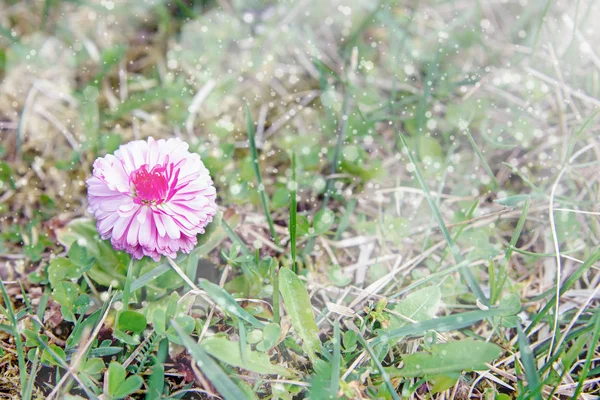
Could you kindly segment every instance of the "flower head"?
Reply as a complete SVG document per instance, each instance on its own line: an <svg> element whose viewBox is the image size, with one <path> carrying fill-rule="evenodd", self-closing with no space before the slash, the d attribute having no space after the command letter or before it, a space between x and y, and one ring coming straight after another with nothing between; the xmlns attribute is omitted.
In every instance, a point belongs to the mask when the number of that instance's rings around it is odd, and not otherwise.
<svg viewBox="0 0 600 400"><path fill-rule="evenodd" d="M89 211L96 217L98 231L103 240L110 238L114 249L126 251L138 259L148 255L157 261L164 255L174 258L179 250L188 254L197 243L197 235L203 233L217 211L215 200L216 192L211 178L199 155L188 151L188 145L178 138L155 140L149 137L147 141L134 141L121 146L114 154L99 158L94 162L93 176L87 180Z"/></svg>

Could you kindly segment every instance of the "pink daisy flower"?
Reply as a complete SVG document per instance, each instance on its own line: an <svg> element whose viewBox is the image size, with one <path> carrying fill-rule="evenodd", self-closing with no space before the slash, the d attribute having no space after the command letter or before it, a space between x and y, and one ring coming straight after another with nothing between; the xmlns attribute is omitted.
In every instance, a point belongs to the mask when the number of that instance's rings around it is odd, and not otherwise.
<svg viewBox="0 0 600 400"><path fill-rule="evenodd" d="M87 180L89 211L96 217L98 231L102 239L109 239L116 250L125 250L138 260L147 255L159 262L162 254L175 259L178 250L188 254L197 243L197 235L203 233L217 211L215 189L211 178L199 155L188 151L188 144L177 138L156 140L150 138L146 141L139 140L122 145L114 154L99 158L93 164L93 176Z"/></svg>

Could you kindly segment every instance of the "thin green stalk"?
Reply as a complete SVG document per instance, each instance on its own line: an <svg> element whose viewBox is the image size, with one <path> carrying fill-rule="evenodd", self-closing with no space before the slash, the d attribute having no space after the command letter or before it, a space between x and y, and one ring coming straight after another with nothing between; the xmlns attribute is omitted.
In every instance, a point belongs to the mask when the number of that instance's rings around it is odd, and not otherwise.
<svg viewBox="0 0 600 400"><path fill-rule="evenodd" d="M237 234L233 230L223 218L222 222L222 226L225 232L234 243L238 244L242 253L246 256L248 256L251 254L249 250L245 244Z"/></svg>
<svg viewBox="0 0 600 400"><path fill-rule="evenodd" d="M274 240L276 245L280 244L279 238L275 230L274 225L269 208L268 202L260 171L258 154L255 141L255 137L254 126L248 104L246 104L246 119L250 150L252 159L252 163L257 182L259 195L262 203L272 239Z"/></svg>
<svg viewBox="0 0 600 400"><path fill-rule="evenodd" d="M346 87L342 107L342 113L338 127L337 134L337 141L333 159L330 170L330 175L334 175L337 171L340 154L342 150L347 124L349 108L349 91ZM325 209L331 196L331 188L333 180L331 177L327 180L323 202L321 209Z"/></svg>
<svg viewBox="0 0 600 400"><path fill-rule="evenodd" d="M335 234L334 239L339 240L343 232L347 229L350 224L350 218L353 214L357 204L357 199L352 199L347 203L345 212L342 216L338 224L338 227Z"/></svg>
<svg viewBox="0 0 600 400"><path fill-rule="evenodd" d="M280 309L279 286L279 263L273 263L272 266L271 277L273 285L273 297L272 302L274 319L277 324L280 324Z"/></svg>
<svg viewBox="0 0 600 400"><path fill-rule="evenodd" d="M118 330L119 328L119 318L122 311L127 310L129 302L131 284L133 276L133 272L134 258L131 258L128 268L124 287L122 297L122 303L123 305L121 309L117 311L115 318L115 329Z"/></svg>
<svg viewBox="0 0 600 400"><path fill-rule="evenodd" d="M453 256L454 260L457 264L462 262L463 259L458 248L454 243L444 222L441 214L437 206L430 193L426 183L415 160L403 134L398 130L397 132L402 143L407 152L410 161L413 166L415 176L420 186L437 221L441 231ZM489 301L469 269L465 267L459 270L462 277L479 301L484 305L489 306Z"/></svg>
<svg viewBox="0 0 600 400"><path fill-rule="evenodd" d="M342 112L338 126L337 133L337 140L333 158L330 170L330 175L334 175L337 171L340 154L341 154L346 132L349 107L349 91L346 87L342 107ZM333 178L327 178L326 183L325 192L320 210L325 210L332 195ZM314 236L308 239L303 251L304 254L310 254L315 244L316 240Z"/></svg>
<svg viewBox="0 0 600 400"><path fill-rule="evenodd" d="M508 273L507 271L508 263L512 255L513 251L520 236L528 215L528 211L530 204L530 199L528 198L525 202L523 209L515 230L510 241L510 245L505 252L505 256L500 268L498 275L498 285L491 286L490 300L491 304L495 304L499 299L502 293L503 288L508 278Z"/></svg>
<svg viewBox="0 0 600 400"><path fill-rule="evenodd" d="M338 393L340 384L341 353L341 342L340 333L339 320L336 320L334 324L333 347L332 363L331 370L330 393Z"/></svg>
<svg viewBox="0 0 600 400"><path fill-rule="evenodd" d="M289 225L290 243L292 262L292 270L297 273L296 257L297 227L297 200L296 196L297 190L296 161L296 153L292 150L291 159L292 179L291 184L289 188L290 192L290 212Z"/></svg>
<svg viewBox="0 0 600 400"><path fill-rule="evenodd" d="M18 362L21 388L21 394L23 395L26 389L27 379L27 371L24 350L23 344L20 333L18 329L18 322L11 302L3 282L0 279L0 290L1 288L6 310L6 315L9 319L14 336Z"/></svg>
<svg viewBox="0 0 600 400"><path fill-rule="evenodd" d="M37 373L39 362L40 356L40 352L39 348L36 348L29 378L27 384L23 393L23 400L30 400L32 395L34 385Z"/></svg>
<svg viewBox="0 0 600 400"><path fill-rule="evenodd" d="M483 152L479 148L477 144L471 134L468 128L464 130L467 137L477 156L481 162L486 172L492 180L494 190L497 190L498 184L495 176L489 165L485 159Z"/></svg>
<svg viewBox="0 0 600 400"><path fill-rule="evenodd" d="M392 398L396 400L401 400L397 393L396 389L391 382L390 377L379 360L371 347L362 336L360 332L357 332L357 337L359 341L369 354L372 360L375 364L391 394Z"/></svg>

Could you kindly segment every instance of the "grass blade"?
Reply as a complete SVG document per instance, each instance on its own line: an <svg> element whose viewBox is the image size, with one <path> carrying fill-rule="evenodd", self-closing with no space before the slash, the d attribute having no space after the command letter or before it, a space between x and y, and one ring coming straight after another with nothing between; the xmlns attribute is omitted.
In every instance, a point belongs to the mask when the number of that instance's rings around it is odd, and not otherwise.
<svg viewBox="0 0 600 400"><path fill-rule="evenodd" d="M230 239L231 240L239 246L242 253L246 256L251 256L251 254L249 250L241 239L229 225L225 220L224 218L222 221L222 226L227 235Z"/></svg>
<svg viewBox="0 0 600 400"><path fill-rule="evenodd" d="M40 357L40 353L39 349L36 349L33 361L29 378L27 384L23 393L23 400L30 400L33 390L34 384L36 379L39 361Z"/></svg>
<svg viewBox="0 0 600 400"><path fill-rule="evenodd" d="M493 309L485 310L470 311L459 314L456 314L407 325L403 327L386 332L377 337L371 342L373 346L380 343L387 342L392 342L408 336L419 336L430 330L435 330L439 332L443 332L461 329L469 326L484 319L503 314L507 311L498 307Z"/></svg>
<svg viewBox="0 0 600 400"><path fill-rule="evenodd" d="M257 327L261 328L265 325L241 307L229 293L219 286L202 278L199 284L200 287L205 290L208 296L224 311Z"/></svg>
<svg viewBox="0 0 600 400"><path fill-rule="evenodd" d="M339 321L334 322L333 343L333 354L331 364L331 372L330 393L338 393L340 384L341 353L341 341L340 334Z"/></svg>
<svg viewBox="0 0 600 400"><path fill-rule="evenodd" d="M579 380L574 394L572 398L577 399L582 392L585 381L588 376L588 372L590 369L591 363L597 350L598 344L600 341L600 313L596 309L595 316L595 320L594 324L593 333L590 341L586 358L582 371L581 370Z"/></svg>
<svg viewBox="0 0 600 400"><path fill-rule="evenodd" d="M490 300L491 304L495 304L499 299L501 297L502 291L508 277L507 269L508 263L519 238L527 218L530 202L530 198L527 198L524 204L522 212L515 229L511 237L510 244L505 253L505 256L499 272L497 280L498 284L490 287L491 292L490 295Z"/></svg>
<svg viewBox="0 0 600 400"><path fill-rule="evenodd" d="M27 382L27 369L23 344L21 336L18 330L18 322L11 302L3 282L0 279L0 288L2 292L5 308L7 315L6 315L10 322L12 330L14 334L15 343L19 368L19 372L21 388L21 393L23 396Z"/></svg>
<svg viewBox="0 0 600 400"><path fill-rule="evenodd" d="M268 223L271 236L278 246L280 243L278 236L275 230L274 225L269 208L268 201L263 183L259 166L259 160L255 140L255 135L254 126L248 104L245 105L246 114L247 130L249 140L249 144L252 160L252 164L257 182L259 195L262 203L266 218Z"/></svg>
<svg viewBox="0 0 600 400"><path fill-rule="evenodd" d="M497 190L498 184L495 176L485 158L471 134L467 127L464 131L468 139L476 154L483 166L486 172L492 180L494 190Z"/></svg>
<svg viewBox="0 0 600 400"><path fill-rule="evenodd" d="M446 241L456 263L459 263L463 260L459 250L455 245L444 222L438 207L432 197L427 186L403 134L399 130L398 132L399 137L407 153L410 161L413 166L415 175L419 184L436 219L440 229ZM485 305L489 305L489 302L475 278L467 268L460 268L459 272L467 284L481 303Z"/></svg>
<svg viewBox="0 0 600 400"><path fill-rule="evenodd" d="M346 88L343 100L342 113L337 131L337 139L336 146L332 163L330 170L330 175L334 175L337 171L339 157L341 153L344 141L347 124L349 108L349 101L350 91ZM332 193L331 187L333 180L332 178L328 178L327 180L323 202L322 209L326 208Z"/></svg>
<svg viewBox="0 0 600 400"><path fill-rule="evenodd" d="M528 382L529 388L532 392L532 397L537 400L543 400L540 394L541 386L541 381L539 373L537 369L535 360L526 335L523 331L520 326L517 326L519 346L521 355L521 361L523 365Z"/></svg>
<svg viewBox="0 0 600 400"><path fill-rule="evenodd" d="M561 296L577 282L580 280L584 273L588 271L600 258L600 247L595 252L591 254L585 262L565 280L559 291L559 295ZM531 323L524 332L529 334L533 329L544 317L554 305L556 300L556 294L553 295L546 304L532 319Z"/></svg>
<svg viewBox="0 0 600 400"><path fill-rule="evenodd" d="M357 199L352 199L347 203L345 212L342 216L338 224L338 227L335 234L334 239L339 240L343 232L347 229L350 224L350 218L353 214L357 204Z"/></svg>
<svg viewBox="0 0 600 400"><path fill-rule="evenodd" d="M272 301L274 321L278 324L280 324L280 318L281 320L280 312L279 275L279 263L275 262L271 264L271 277L273 285L273 290Z"/></svg>
<svg viewBox="0 0 600 400"><path fill-rule="evenodd" d="M297 272L296 257L296 251L297 231L297 200L296 195L297 189L296 164L296 154L294 150L291 155L291 159L292 179L291 184L289 188L290 192L290 212L289 225L290 243L292 262L292 269L295 273Z"/></svg>
<svg viewBox="0 0 600 400"><path fill-rule="evenodd" d="M202 372L206 377L215 387L225 400L237 400L246 398L244 392L232 381L218 364L189 336L182 329L175 321L172 321L172 325L176 331L184 345Z"/></svg>
<svg viewBox="0 0 600 400"><path fill-rule="evenodd" d="M372 360L375 364L391 394L394 400L400 400L400 397L398 395L394 386L391 382L389 375L379 360L371 347L365 340L359 332L357 332L357 336L358 340L361 344L366 350L369 354Z"/></svg>

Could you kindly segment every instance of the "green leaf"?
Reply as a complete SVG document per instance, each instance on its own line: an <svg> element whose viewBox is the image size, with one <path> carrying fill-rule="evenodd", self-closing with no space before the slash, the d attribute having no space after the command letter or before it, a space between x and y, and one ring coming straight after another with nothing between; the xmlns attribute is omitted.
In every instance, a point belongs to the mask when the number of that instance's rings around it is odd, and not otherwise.
<svg viewBox="0 0 600 400"><path fill-rule="evenodd" d="M275 191L272 197L271 206L272 209L276 209L281 208L287 205L289 201L290 196L289 192L290 193L286 187L278 187Z"/></svg>
<svg viewBox="0 0 600 400"><path fill-rule="evenodd" d="M163 391L165 382L164 371L164 364L155 359L155 362L151 369L151 374L148 380L148 390L146 394L146 399L150 400L161 399Z"/></svg>
<svg viewBox="0 0 600 400"><path fill-rule="evenodd" d="M142 387L144 381L139 375L134 375L127 378L121 385L114 394L114 399L122 399L128 396Z"/></svg>
<svg viewBox="0 0 600 400"><path fill-rule="evenodd" d="M261 374L269 375L274 374L290 377L293 375L288 369L280 366L271 364L268 354L256 351L252 351L250 345L246 345L245 356L244 360L242 357L240 343L231 341L224 337L213 336L203 340L201 346L208 354L227 364Z"/></svg>
<svg viewBox="0 0 600 400"><path fill-rule="evenodd" d="M274 346L278 344L280 335L281 333L281 329L279 325L275 323L269 323L264 327L263 332L263 341L259 343L256 347L257 350L262 351L267 351L274 347Z"/></svg>
<svg viewBox="0 0 600 400"><path fill-rule="evenodd" d="M202 279L199 284L200 287L205 290L207 294L222 310L255 326L262 327L265 325L241 307L229 293L219 286L206 280Z"/></svg>
<svg viewBox="0 0 600 400"><path fill-rule="evenodd" d="M53 288L55 288L59 282L65 280L78 279L83 272L80 268L76 267L69 259L60 257L54 259L50 261L48 268L48 278Z"/></svg>
<svg viewBox="0 0 600 400"><path fill-rule="evenodd" d="M173 326L180 338L182 342L200 369L206 377L214 386L225 400L236 400L245 398L244 392L236 385L222 369L191 337L187 335L177 323L173 321Z"/></svg>
<svg viewBox="0 0 600 400"><path fill-rule="evenodd" d="M69 259L72 263L82 268L84 270L81 272L85 272L91 268L95 260L94 257L89 256L86 248L82 246L77 242L74 242L71 246L68 253Z"/></svg>
<svg viewBox="0 0 600 400"><path fill-rule="evenodd" d="M12 170L9 165L5 162L0 162L0 182L2 182L6 184L10 184L11 188L15 190L15 186L14 181L12 177ZM0 188L2 187L1 185Z"/></svg>
<svg viewBox="0 0 600 400"><path fill-rule="evenodd" d="M513 294L509 294L505 296L500 300L500 308L504 310L502 316L508 317L509 316L514 316L521 311L521 304L520 300L518 296Z"/></svg>
<svg viewBox="0 0 600 400"><path fill-rule="evenodd" d="M432 394L439 393L452 388L456 383L461 374L457 373L456 374L444 375L440 375L435 377L431 379L433 386L431 389Z"/></svg>
<svg viewBox="0 0 600 400"><path fill-rule="evenodd" d="M395 329L400 328L410 323L419 322L432 319L438 310L441 300L441 292L438 286L430 286L418 290L408 295L405 299L398 303L389 305L386 307L394 313L385 313L390 322L389 329ZM395 314L401 315L401 317Z"/></svg>
<svg viewBox="0 0 600 400"><path fill-rule="evenodd" d="M100 137L100 142L101 148L105 150L106 152L110 154L115 152L121 144L122 140L122 134L105 134Z"/></svg>
<svg viewBox="0 0 600 400"><path fill-rule="evenodd" d="M62 281L57 283L52 293L54 300L61 305L68 308L72 308L75 302L79 296L80 289L78 285L68 281Z"/></svg>
<svg viewBox="0 0 600 400"><path fill-rule="evenodd" d="M117 362L114 361L110 363L108 370L108 393L112 399L121 399L136 391L142 386L143 382L142 378L136 375L131 376L125 379L126 371L124 367Z"/></svg>
<svg viewBox="0 0 600 400"><path fill-rule="evenodd" d="M320 351L321 343L318 336L318 328L316 324L309 296L304 284L290 268L282 268L279 273L279 280L280 290L287 312L290 316L292 325L298 335L303 340L302 347L311 360L317 359L315 353Z"/></svg>
<svg viewBox="0 0 600 400"><path fill-rule="evenodd" d="M136 333L140 332L146 328L147 323L146 319L143 314L130 310L126 310L121 313L119 318L118 325L119 329L132 331Z"/></svg>
<svg viewBox="0 0 600 400"><path fill-rule="evenodd" d="M120 330L117 329L113 331L113 337L124 343L128 344L132 346L138 345L140 342L138 338L128 334Z"/></svg>
<svg viewBox="0 0 600 400"><path fill-rule="evenodd" d="M335 215L331 210L327 209L320 209L316 214L313 222L313 226L316 233L324 233L330 230L333 225L335 221Z"/></svg>
<svg viewBox="0 0 600 400"><path fill-rule="evenodd" d="M105 367L104 361L100 358L91 358L83 362L81 369L81 371L86 373L90 375L95 375L100 373Z"/></svg>
<svg viewBox="0 0 600 400"><path fill-rule="evenodd" d="M108 391L111 396L113 396L121 385L125 380L126 373L125 369L122 365L114 361L109 364L108 373Z"/></svg>
<svg viewBox="0 0 600 400"><path fill-rule="evenodd" d="M532 198L533 197L529 194L525 195L515 195L507 197L494 200L494 202L504 206L511 207L516 207L526 202L527 200Z"/></svg>
<svg viewBox="0 0 600 400"><path fill-rule="evenodd" d="M43 351L41 359L42 364L50 366L62 366L66 359L66 355L63 349L55 344L52 344L48 346L55 354L54 356L51 351L45 350ZM58 356L61 359L57 359Z"/></svg>
<svg viewBox="0 0 600 400"><path fill-rule="evenodd" d="M86 248L88 256L96 258L92 268L87 272L91 279L103 286L109 286L118 287L124 283L130 257L126 253L115 251L109 241L102 241L99 237L95 224L91 220L80 219L72 221L63 228L57 230L57 240L64 246L70 249L76 242Z"/></svg>
<svg viewBox="0 0 600 400"><path fill-rule="evenodd" d="M431 351L425 351L403 356L402 360L404 364L400 369L388 369L388 373L392 376L412 377L445 375L464 371L479 370L486 370L487 366L484 364L491 362L502 354L502 349L493 343L469 340L458 341L440 344L435 344L431 346Z"/></svg>

